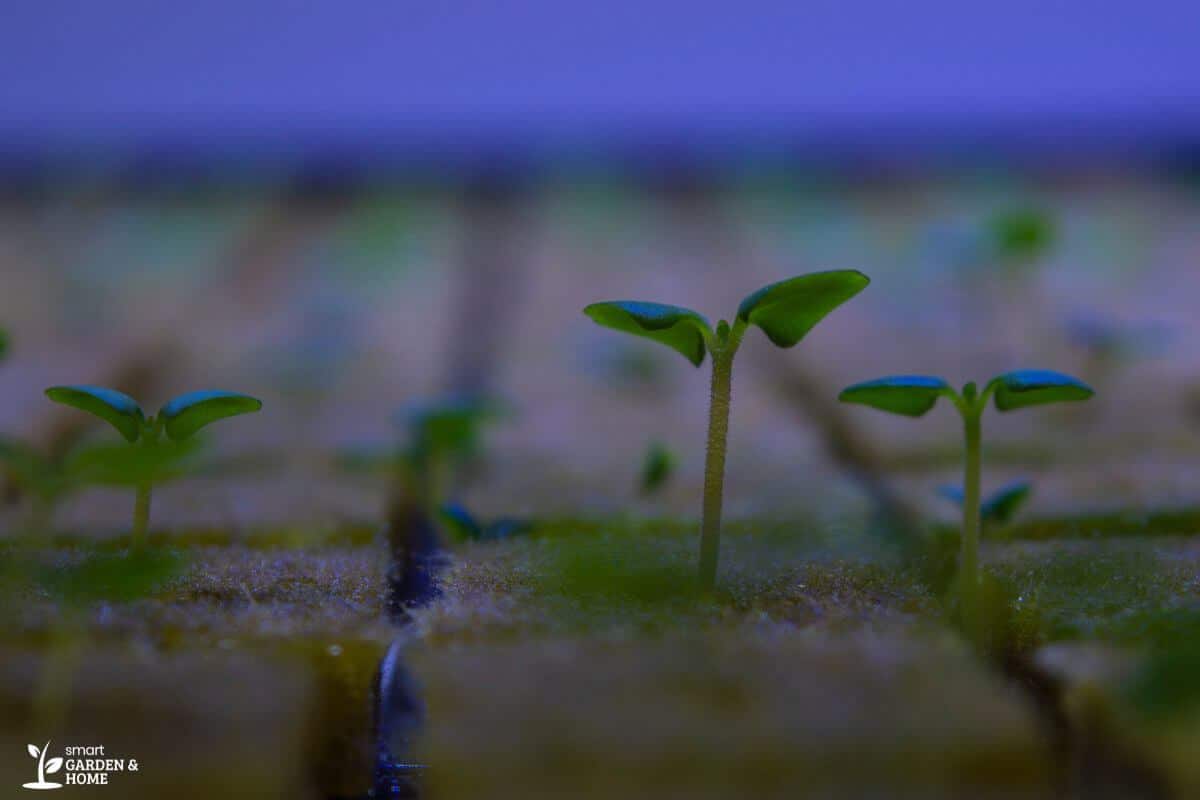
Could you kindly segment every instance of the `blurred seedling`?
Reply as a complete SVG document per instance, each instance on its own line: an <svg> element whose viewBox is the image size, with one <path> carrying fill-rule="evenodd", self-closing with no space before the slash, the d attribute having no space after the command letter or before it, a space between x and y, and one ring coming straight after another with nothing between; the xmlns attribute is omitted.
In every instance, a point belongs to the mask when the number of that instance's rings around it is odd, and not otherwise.
<svg viewBox="0 0 1200 800"><path fill-rule="evenodd" d="M913 417L923 416L934 407L940 397L948 397L963 419L965 455L963 488L963 517L959 564L959 602L968 628L977 633L977 617L980 581L978 562L978 548L982 518L980 493L981 475L981 418L989 400L994 396L997 410L1004 412L1037 405L1086 400L1094 394L1092 389L1076 379L1056 372L1041 370L1023 370L1003 374L992 379L981 393L973 382L967 384L957 393L941 378L926 376L892 376L857 384L844 389L839 396L840 401L861 404L892 413Z"/></svg>
<svg viewBox="0 0 1200 800"><path fill-rule="evenodd" d="M988 222L986 239L995 259L1009 269L1023 269L1034 263L1052 249L1057 237L1057 231L1052 217L1044 211L1033 207L1012 208L994 215Z"/></svg>
<svg viewBox="0 0 1200 800"><path fill-rule="evenodd" d="M53 522L54 511L67 496L82 485L80 477L72 467L72 461L62 461L44 456L29 444L13 439L0 439L0 461L6 474L31 500L29 530L35 533L46 533Z"/></svg>
<svg viewBox="0 0 1200 800"><path fill-rule="evenodd" d="M1107 315L1093 313L1076 315L1067 319L1063 327L1063 335L1068 344L1083 354L1082 376L1096 386L1107 382L1122 368L1137 362L1157 358L1167 351L1171 337L1170 328L1159 324L1126 322Z"/></svg>
<svg viewBox="0 0 1200 800"><path fill-rule="evenodd" d="M595 341L588 339L582 353L582 367L596 379L621 388L626 391L649 395L665 391L669 382L669 372L659 354L633 342L605 340Z"/></svg>
<svg viewBox="0 0 1200 800"><path fill-rule="evenodd" d="M966 278L981 279L998 271L1011 277L1023 277L1038 260L1050 251L1058 236L1052 217L1044 211L1031 207L1016 207L998 212L983 220L936 230L932 240L933 256L957 269Z"/></svg>
<svg viewBox="0 0 1200 800"><path fill-rule="evenodd" d="M662 441L652 441L648 447L643 460L639 481L640 492L644 496L650 496L658 494L670 481L675 471L675 457Z"/></svg>
<svg viewBox="0 0 1200 800"><path fill-rule="evenodd" d="M500 416L496 405L481 400L466 398L451 398L443 401L411 403L396 414L397 423L405 433L406 441L395 460L401 483L431 515L451 494L463 471L481 454L483 427Z"/></svg>
<svg viewBox="0 0 1200 800"><path fill-rule="evenodd" d="M153 485L175 475L181 458L190 452L191 437L199 430L220 419L259 411L263 405L260 400L243 394L206 390L179 395L167 402L155 417L147 417L134 399L116 390L94 386L77 385L50 387L45 393L49 399L88 412L111 424L127 442L126 446L91 451L91 458L83 470L92 480L135 486L136 496L131 539L136 549L144 544L149 518Z"/></svg>
<svg viewBox="0 0 1200 800"><path fill-rule="evenodd" d="M980 510L981 524L985 528L991 525L999 526L1008 524L1026 503L1032 493L1032 484L1026 481L1016 481L1005 485L985 498L981 498ZM965 493L962 486L944 485L937 489L940 496L961 508L965 502Z"/></svg>
<svg viewBox="0 0 1200 800"><path fill-rule="evenodd" d="M493 541L511 538L529 533L533 528L533 524L527 520L503 517L486 522L480 520L459 503L448 503L441 506L438 511L438 519L454 540L462 541Z"/></svg>
<svg viewBox="0 0 1200 800"><path fill-rule="evenodd" d="M705 317L687 308L640 301L620 301L593 303L583 310L596 323L626 333L651 339L677 351L698 368L708 353L712 356L711 392L702 513L699 584L703 591L711 591L715 586L718 563L724 476L733 362L748 325L758 325L773 344L788 349L803 339L825 316L863 290L870 281L864 274L849 269L808 274L768 285L746 297L739 306L732 324L722 319L714 330Z"/></svg>
<svg viewBox="0 0 1200 800"><path fill-rule="evenodd" d="M1107 362L1120 362L1159 356L1166 350L1171 337L1169 329L1164 325L1146 322L1140 324L1120 320L1100 313L1089 313L1070 316L1064 324L1063 334L1069 344L1085 353L1089 358Z"/></svg>

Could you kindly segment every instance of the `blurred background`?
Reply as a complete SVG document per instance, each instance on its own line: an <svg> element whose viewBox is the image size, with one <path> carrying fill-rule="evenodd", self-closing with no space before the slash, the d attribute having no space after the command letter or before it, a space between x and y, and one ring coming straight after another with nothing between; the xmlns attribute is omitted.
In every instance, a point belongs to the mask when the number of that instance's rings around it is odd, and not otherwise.
<svg viewBox="0 0 1200 800"><path fill-rule="evenodd" d="M369 518L378 511L378 487L338 464L395 440L394 410L415 399L464 394L496 398L507 411L493 430L489 479L472 485L471 503L496 513L613 513L631 506L642 456L655 439L678 456L679 472L654 510L691 515L701 478L708 377L670 352L593 326L579 311L597 299L644 299L690 306L718 320L759 285L815 269L860 268L875 282L792 351L778 351L752 332L736 374L727 505L733 517L780 514L863 496L862 464L874 463L919 502L957 469L955 420L948 410L920 426L829 403L845 383L897 372L941 373L957 385L1021 366L1067 370L1095 383L1101 397L1088 410L1020 415L988 422L995 481L1045 470L1035 501L1045 510L1193 501L1200 396L1195 305L1200 295L1200 58L1194 45L1196 13L1188 2L1000 4L689 3L317 4L215 2L188 8L145 2L88 3L9 2L0 31L0 320L11 336L10 357L0 371L0 430L61 450L78 432L40 394L51 383L92 382L126 389L151 409L180 391L217 386L262 396L268 412L214 434L224 453L254 462L242 479L164 491L155 512L160 522L253 524L264 520ZM128 497L96 489L72 499L61 519L73 525L122 525Z"/></svg>
<svg viewBox="0 0 1200 800"><path fill-rule="evenodd" d="M1071 683L1056 676L1044 693L1009 663L986 665L944 630L935 597L867 542L866 513L952 522L958 512L937 490L959 480L961 430L945 404L919 423L835 402L846 384L895 373L941 374L957 386L1021 367L1068 371L1098 389L1089 404L986 417L984 491L1031 480L1028 540L1047 517L1049 542L988 542L989 567L1014 579L1017 607L1055 613L1054 643L1197 641L1196 549L1189 539L1140 541L1124 533L1194 533L1200 493L1200 13L1183 0L682 3L676 0L331 3L6 0L0 18L0 531L12 536L50 526L58 540L1 566L0 703L0 784L32 780L32 751L99 743L148 765L121 797L393 797L409 757L429 760L444 797L798 797L1051 797L1052 758L1119 797L1136 797L1098 766L1127 768L1087 722L1080 728L1095 757L1057 730ZM692 605L690 592L710 376L662 346L595 326L580 311L592 301L634 299L688 306L718 321L760 286L808 271L859 268L873 284L786 352L751 329L734 368L721 600ZM77 478L74 458L113 433L42 396L47 385L109 385L137 397L149 413L180 392L216 387L262 397L265 411L214 426L200 464L155 491L152 526L161 564L124 551L132 491ZM526 540L456 546L440 600L410 624L405 589L428 599L429 514L441 499L460 501L499 539L542 526ZM453 429L467 455L445 497L435 495L414 419L446 405L490 410L483 441ZM1164 752L1197 787L1195 736L1184 730ZM1194 697L1199 654L1170 674ZM414 757L425 693L432 737ZM1123 661L1102 654L1084 664L1087 678Z"/></svg>

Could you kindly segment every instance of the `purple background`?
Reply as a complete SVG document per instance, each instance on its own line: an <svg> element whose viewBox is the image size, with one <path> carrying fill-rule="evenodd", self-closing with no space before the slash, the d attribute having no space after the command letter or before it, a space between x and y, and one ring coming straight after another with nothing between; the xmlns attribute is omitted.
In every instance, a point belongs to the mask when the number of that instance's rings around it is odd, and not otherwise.
<svg viewBox="0 0 1200 800"><path fill-rule="evenodd" d="M579 154L662 147L701 152L780 148L857 152L913 152L961 147L1070 153L1121 148L1131 151L1191 146L1200 131L1200 9L1195 2L1014 1L1010 2L796 2L745 0L735 3L614 0L602 3L533 1L258 3L79 2L7 0L0 31L0 146L6 154L94 155L98 150L287 157L319 153L364 158L454 158L504 150Z"/></svg>

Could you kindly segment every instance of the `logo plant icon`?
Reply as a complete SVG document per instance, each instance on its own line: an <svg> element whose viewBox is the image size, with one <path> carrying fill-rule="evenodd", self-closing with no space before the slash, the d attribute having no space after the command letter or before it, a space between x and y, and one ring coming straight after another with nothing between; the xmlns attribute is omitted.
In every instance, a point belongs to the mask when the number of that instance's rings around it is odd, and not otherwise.
<svg viewBox="0 0 1200 800"><path fill-rule="evenodd" d="M48 774L53 774L59 771L63 765L63 759L58 757L46 761L49 741L40 749L31 743L26 746L30 756L38 760L38 781L34 783L26 783L22 786L27 789L46 790L62 788L62 784L53 782L47 782L44 777Z"/></svg>

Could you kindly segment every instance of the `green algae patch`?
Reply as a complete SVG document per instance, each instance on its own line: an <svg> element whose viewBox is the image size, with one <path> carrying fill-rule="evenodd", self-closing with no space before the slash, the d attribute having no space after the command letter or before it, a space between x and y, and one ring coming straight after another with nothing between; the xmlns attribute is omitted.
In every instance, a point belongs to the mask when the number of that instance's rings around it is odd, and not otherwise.
<svg viewBox="0 0 1200 800"><path fill-rule="evenodd" d="M929 611L933 601L914 570L904 568L883 548L833 546L838 534L811 522L736 522L728 527L725 546L738 558L715 593L698 592L694 579L694 528L680 521L556 520L539 524L530 538L498 544L476 544L459 549L440 582L444 598L419 615L426 635L439 640L508 639L557 631L601 633L614 630L633 630L645 635L718 626L744 618L768 618L794 625L833 624L855 627ZM860 531L860 542L873 541Z"/></svg>
<svg viewBox="0 0 1200 800"><path fill-rule="evenodd" d="M306 549L364 547L374 544L378 538L378 523L348 521L333 526L309 527L301 525L276 525L245 528L215 527L198 527L174 529L170 531L150 530L145 542L152 547L174 547L184 549L215 548L235 546L259 550ZM100 551L113 551L128 548L131 542L129 535L111 535L60 532L39 539L39 546L61 549L91 548Z"/></svg>
<svg viewBox="0 0 1200 800"><path fill-rule="evenodd" d="M1158 510L1132 509L1091 514L1038 518L1009 525L1004 528L1006 538L1040 540L1063 538L1102 538L1172 536L1189 536L1200 533L1200 507Z"/></svg>

